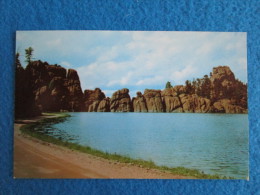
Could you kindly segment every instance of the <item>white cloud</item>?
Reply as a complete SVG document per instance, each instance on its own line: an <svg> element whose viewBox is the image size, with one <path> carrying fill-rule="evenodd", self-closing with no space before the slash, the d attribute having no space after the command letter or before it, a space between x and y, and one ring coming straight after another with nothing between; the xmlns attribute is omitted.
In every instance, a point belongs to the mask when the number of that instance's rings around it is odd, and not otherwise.
<svg viewBox="0 0 260 195"><path fill-rule="evenodd" d="M165 82L165 80L163 76L155 76L157 75L154 76L150 78L146 78L139 80L138 81L136 84L137 86L148 85L153 85L158 83Z"/></svg>
<svg viewBox="0 0 260 195"><path fill-rule="evenodd" d="M174 71L172 74L172 80L173 80L177 83L182 83L180 82L184 83L184 80L188 80L186 79L190 80L192 79L192 75L193 77L196 73L197 72L196 67L190 66L186 66L185 68L179 71Z"/></svg>
<svg viewBox="0 0 260 195"><path fill-rule="evenodd" d="M163 88L166 82L170 81L174 84L184 84L185 80L194 78L198 78L212 71L213 66L225 64L230 66L234 73L240 77L240 79L245 80L247 76L245 71L246 65L246 33L194 32L147 32L141 31L137 32L109 31L30 31L25 31L17 33L17 48L23 49L33 45L35 50L34 57L50 63L59 63L63 66L73 68L77 70L81 80L82 89L92 89L98 87L110 93L123 87L129 88L131 92L138 90L142 91L146 88Z"/></svg>
<svg viewBox="0 0 260 195"><path fill-rule="evenodd" d="M59 63L61 65L67 67L71 67L72 66L69 62L63 61Z"/></svg>

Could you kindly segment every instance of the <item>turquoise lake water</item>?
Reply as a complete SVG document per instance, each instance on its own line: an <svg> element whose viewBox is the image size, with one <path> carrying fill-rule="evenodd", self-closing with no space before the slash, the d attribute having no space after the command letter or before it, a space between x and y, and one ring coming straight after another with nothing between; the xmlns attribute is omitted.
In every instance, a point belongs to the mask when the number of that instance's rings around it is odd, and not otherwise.
<svg viewBox="0 0 260 195"><path fill-rule="evenodd" d="M45 131L49 134L56 137L60 137L65 140L87 146L110 153L115 153L128 156L134 158L140 158L146 160L151 160L157 164L172 167L182 166L183 167L197 169L209 174L217 174L223 176L229 176L244 180L248 175L248 135L249 131L248 126L248 114L216 114L172 113L88 113L69 113L72 117L68 117L66 121L53 125Z"/></svg>

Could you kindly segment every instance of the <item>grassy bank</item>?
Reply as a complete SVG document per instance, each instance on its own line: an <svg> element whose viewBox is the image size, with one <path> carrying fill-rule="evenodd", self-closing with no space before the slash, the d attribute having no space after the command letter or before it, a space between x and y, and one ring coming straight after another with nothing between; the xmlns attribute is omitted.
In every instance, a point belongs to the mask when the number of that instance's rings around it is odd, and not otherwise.
<svg viewBox="0 0 260 195"><path fill-rule="evenodd" d="M49 114L44 115L56 116L51 118L46 118L34 123L24 125L21 128L22 133L24 133L41 140L47 142L51 143L68 148L74 150L89 154L106 159L112 160L118 162L126 163L149 169L156 169L160 170L164 172L169 172L178 175L189 176L200 179L233 179L231 178L223 177L216 175L209 175L194 169L190 169L182 167L178 167L172 168L164 166L158 166L153 162L140 159L133 159L129 157L116 154L112 154L100 151L87 146L83 146L76 143L72 143L64 140L60 137L56 138L45 134L44 131L46 129L51 128L51 125L57 123L66 121L69 115L65 113L53 113Z"/></svg>

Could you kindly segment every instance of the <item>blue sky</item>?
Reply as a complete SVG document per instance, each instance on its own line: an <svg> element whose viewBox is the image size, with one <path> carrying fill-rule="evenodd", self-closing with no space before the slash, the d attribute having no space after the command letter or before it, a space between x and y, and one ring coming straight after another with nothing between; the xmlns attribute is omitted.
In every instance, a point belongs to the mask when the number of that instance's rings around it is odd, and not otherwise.
<svg viewBox="0 0 260 195"><path fill-rule="evenodd" d="M143 92L145 88L152 89L163 89L167 81L171 81L172 85L184 84L186 80L191 80L194 78L200 78L212 71L212 68L221 65L228 65L235 74L236 77L247 84L247 64L246 33L240 32L188 32L154 31L17 31L16 36L16 51L21 55L20 60L25 67L24 50L31 46L34 50L33 56L35 60L39 60L46 61L50 64L58 64L66 68L72 68L78 71L82 89L93 89L97 87L101 88L109 98L112 93L121 88L129 88L131 97L135 97L137 91Z"/></svg>

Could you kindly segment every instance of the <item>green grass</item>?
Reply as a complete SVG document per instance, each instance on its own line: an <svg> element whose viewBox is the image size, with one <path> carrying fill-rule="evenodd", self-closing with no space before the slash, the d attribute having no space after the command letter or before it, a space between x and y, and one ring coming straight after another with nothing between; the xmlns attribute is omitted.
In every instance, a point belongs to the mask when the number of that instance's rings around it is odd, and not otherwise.
<svg viewBox="0 0 260 195"><path fill-rule="evenodd" d="M88 146L83 146L76 143L72 143L67 141L62 140L62 137L56 138L45 134L41 131L44 129L51 126L53 124L65 121L70 115L63 113L45 113L45 115L56 116L55 118L46 118L37 122L25 125L21 127L21 132L46 142L52 143L61 146L74 150L93 155L99 157L117 162L126 163L132 164L141 167L149 169L157 169L163 172L167 172L178 175L186 176L190 176L199 179L234 179L234 178L216 175L212 175L206 174L195 169L190 169L182 167L177 167L171 168L173 167L160 166L156 165L153 161L149 161L140 159L133 159L127 156L120 155L115 153L113 154L94 149Z"/></svg>

